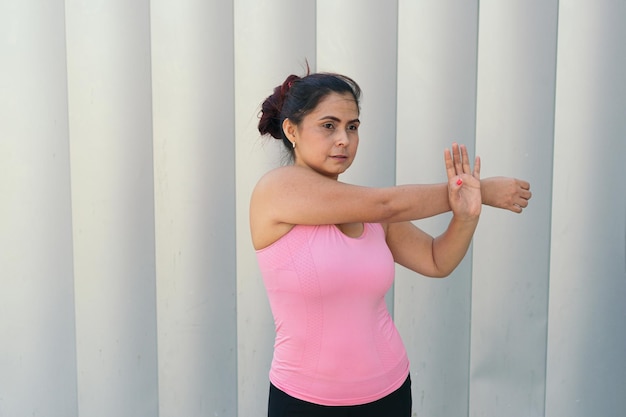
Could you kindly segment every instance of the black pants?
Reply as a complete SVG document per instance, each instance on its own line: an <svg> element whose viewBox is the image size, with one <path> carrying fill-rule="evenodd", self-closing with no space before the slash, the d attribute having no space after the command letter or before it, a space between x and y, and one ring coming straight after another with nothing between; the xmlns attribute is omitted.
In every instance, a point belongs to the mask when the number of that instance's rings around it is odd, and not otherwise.
<svg viewBox="0 0 626 417"><path fill-rule="evenodd" d="M361 405L347 406L328 406L320 405L297 399L276 388L273 384L270 384L268 413L268 417L410 417L412 405L411 388L411 381L409 376L400 388L388 395L376 401Z"/></svg>

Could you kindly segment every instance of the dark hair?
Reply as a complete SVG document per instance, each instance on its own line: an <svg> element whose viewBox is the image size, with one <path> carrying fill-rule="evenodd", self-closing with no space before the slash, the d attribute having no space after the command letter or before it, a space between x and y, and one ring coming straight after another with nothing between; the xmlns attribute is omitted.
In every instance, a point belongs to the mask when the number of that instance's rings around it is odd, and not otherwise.
<svg viewBox="0 0 626 417"><path fill-rule="evenodd" d="M283 83L275 88L273 94L266 98L262 105L258 127L259 132L263 135L268 134L277 139L282 140L288 151L293 155L293 147L282 129L283 121L287 119L291 120L294 124L299 125L304 117L310 112L314 110L320 101L331 93L348 93L352 95L359 109L361 90L355 81L346 76L333 73L317 73L309 74L307 69L307 75L303 77L289 75Z"/></svg>

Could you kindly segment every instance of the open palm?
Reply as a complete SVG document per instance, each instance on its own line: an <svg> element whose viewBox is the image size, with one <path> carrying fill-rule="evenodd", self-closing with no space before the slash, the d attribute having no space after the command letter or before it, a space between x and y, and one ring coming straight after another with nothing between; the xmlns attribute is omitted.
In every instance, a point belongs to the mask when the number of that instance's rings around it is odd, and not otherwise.
<svg viewBox="0 0 626 417"><path fill-rule="evenodd" d="M471 168L467 148L463 145L459 145L453 142L452 149L445 149L444 154L445 163L448 180L448 191L449 203L455 216L461 219L474 220L480 215L482 204L480 184L480 158L476 156L473 171Z"/></svg>

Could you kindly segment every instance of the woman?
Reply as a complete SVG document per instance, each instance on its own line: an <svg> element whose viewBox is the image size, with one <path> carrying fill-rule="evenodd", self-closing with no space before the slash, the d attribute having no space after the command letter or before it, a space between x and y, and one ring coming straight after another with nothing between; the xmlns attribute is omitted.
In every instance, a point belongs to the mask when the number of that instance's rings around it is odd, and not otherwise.
<svg viewBox="0 0 626 417"><path fill-rule="evenodd" d="M282 141L292 156L293 164L273 170L262 177L253 191L250 208L251 234L276 325L274 355L270 372L269 417L292 416L411 416L409 363L403 343L386 307L384 297L394 278L394 261L427 277L445 277L453 271L465 255L478 222L482 202L517 212L526 207L531 196L527 182L506 178L496 178L481 182L479 157L471 169L466 147L455 144L444 155L448 184L369 188L342 183L337 179L353 162L358 146L360 88L353 80L342 75L319 73L300 78L291 74L263 103L259 131ZM411 221L450 211L454 212L446 231L434 238L413 225Z"/></svg>

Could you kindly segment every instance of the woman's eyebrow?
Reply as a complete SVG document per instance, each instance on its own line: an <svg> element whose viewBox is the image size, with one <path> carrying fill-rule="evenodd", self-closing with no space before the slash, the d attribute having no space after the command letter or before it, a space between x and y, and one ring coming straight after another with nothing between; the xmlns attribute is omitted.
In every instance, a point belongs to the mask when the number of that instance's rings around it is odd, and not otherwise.
<svg viewBox="0 0 626 417"><path fill-rule="evenodd" d="M335 116L325 116L321 117L317 120L330 120L338 122L342 122L340 121L342 120ZM357 118L349 121L347 122L349 123L360 123L360 120Z"/></svg>

